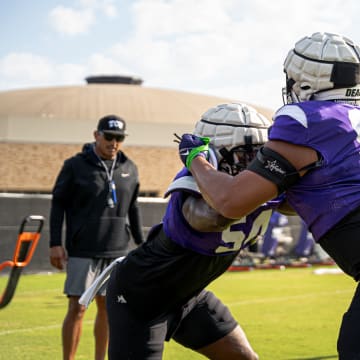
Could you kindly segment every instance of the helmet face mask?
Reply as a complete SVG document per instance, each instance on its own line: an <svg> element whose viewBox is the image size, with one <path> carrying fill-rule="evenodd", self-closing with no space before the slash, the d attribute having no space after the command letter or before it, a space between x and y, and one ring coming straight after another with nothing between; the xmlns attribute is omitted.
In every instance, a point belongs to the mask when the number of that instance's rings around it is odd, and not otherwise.
<svg viewBox="0 0 360 360"><path fill-rule="evenodd" d="M283 103L285 104L289 104L296 103L301 101L294 90L293 87L296 83L293 79L289 79L286 75L286 85L283 89L282 87L282 93Z"/></svg>
<svg viewBox="0 0 360 360"><path fill-rule="evenodd" d="M245 169L255 156L257 151L268 139L267 134L271 121L257 111L251 106L238 103L231 103L227 104L222 104L210 109L203 114L201 119L195 125L194 135L210 137L210 146L214 152L216 159L218 170L234 175Z"/></svg>
<svg viewBox="0 0 360 360"><path fill-rule="evenodd" d="M358 89L360 85L360 48L349 39L340 35L328 33L321 33L319 32L303 38L296 43L294 49L290 50L284 62L284 71L286 75L286 88L283 89L283 100L285 104L293 103L310 100L330 100L346 102L360 101L360 96L354 96L354 91L349 91L349 89Z"/></svg>
<svg viewBox="0 0 360 360"><path fill-rule="evenodd" d="M239 146L232 149L230 151L226 150L228 154L221 159L218 165L218 170L229 174L233 176L237 175L237 174L246 169L248 165L255 157L257 152L262 145L255 145L250 147L246 146Z"/></svg>

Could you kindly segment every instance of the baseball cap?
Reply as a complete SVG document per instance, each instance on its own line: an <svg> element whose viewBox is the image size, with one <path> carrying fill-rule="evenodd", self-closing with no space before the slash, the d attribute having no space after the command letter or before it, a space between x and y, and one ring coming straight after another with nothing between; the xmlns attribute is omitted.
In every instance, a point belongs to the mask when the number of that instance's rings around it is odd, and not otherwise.
<svg viewBox="0 0 360 360"><path fill-rule="evenodd" d="M117 135L127 135L126 130L126 122L121 118L115 115L107 115L100 119L98 123L97 130L102 132L105 133Z"/></svg>

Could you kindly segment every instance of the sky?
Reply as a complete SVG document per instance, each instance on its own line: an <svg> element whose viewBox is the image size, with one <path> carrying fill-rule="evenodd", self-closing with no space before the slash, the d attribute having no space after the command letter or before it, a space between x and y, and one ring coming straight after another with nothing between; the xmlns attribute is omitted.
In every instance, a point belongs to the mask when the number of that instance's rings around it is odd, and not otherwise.
<svg viewBox="0 0 360 360"><path fill-rule="evenodd" d="M341 34L360 44L360 2L356 0L303 0L294 2L281 0L109 0L14 0L0 2L0 91L55 86L84 85L86 76L99 75L121 75L141 77L144 87L177 90L223 97L276 109L282 105L281 89L284 85L283 62L288 52L298 40L315 32L329 32Z"/></svg>

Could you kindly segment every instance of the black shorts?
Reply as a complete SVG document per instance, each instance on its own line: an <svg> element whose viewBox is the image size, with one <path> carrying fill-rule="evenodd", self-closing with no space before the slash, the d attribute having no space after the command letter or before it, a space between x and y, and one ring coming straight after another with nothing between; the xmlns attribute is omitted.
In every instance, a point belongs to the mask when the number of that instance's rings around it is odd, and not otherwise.
<svg viewBox="0 0 360 360"><path fill-rule="evenodd" d="M111 282L108 287L107 302L108 310L111 315L109 319L110 336L109 347L109 360L121 359L142 360L150 359L155 360L162 359L164 342L172 338L183 346L196 350L212 343L227 335L236 327L237 323L226 306L211 292L204 290L196 297L192 299L183 307L154 320L149 321L141 319L135 315L123 299L116 299ZM143 305L146 306L146 298Z"/></svg>
<svg viewBox="0 0 360 360"><path fill-rule="evenodd" d="M336 263L344 272L352 277L358 282L360 279L360 208L359 208L349 214L344 218L322 237L319 241L320 246L325 250Z"/></svg>
<svg viewBox="0 0 360 360"><path fill-rule="evenodd" d="M173 339L184 346L194 350L197 350L218 340L230 333L237 325L237 321L233 317L228 308L211 292L207 291L203 291L199 300L196 305L181 321L178 327L172 337Z"/></svg>
<svg viewBox="0 0 360 360"><path fill-rule="evenodd" d="M116 292L124 297L134 312L143 319L151 320L179 308L196 296L214 280L226 271L238 253L219 256L206 256L183 248L167 237L160 226L147 240L143 245L130 252L124 260L116 266L113 272L116 284Z"/></svg>

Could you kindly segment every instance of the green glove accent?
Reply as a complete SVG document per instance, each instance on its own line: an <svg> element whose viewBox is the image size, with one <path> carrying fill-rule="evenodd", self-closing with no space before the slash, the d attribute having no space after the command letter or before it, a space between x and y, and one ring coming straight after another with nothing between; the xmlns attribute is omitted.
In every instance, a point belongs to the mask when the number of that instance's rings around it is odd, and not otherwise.
<svg viewBox="0 0 360 360"><path fill-rule="evenodd" d="M190 167L192 162L194 158L200 155L200 153L208 153L209 148L210 138L208 137L201 137L201 139L204 143L205 144L192 149L186 159L186 166L190 171ZM206 158L207 160L207 155Z"/></svg>

